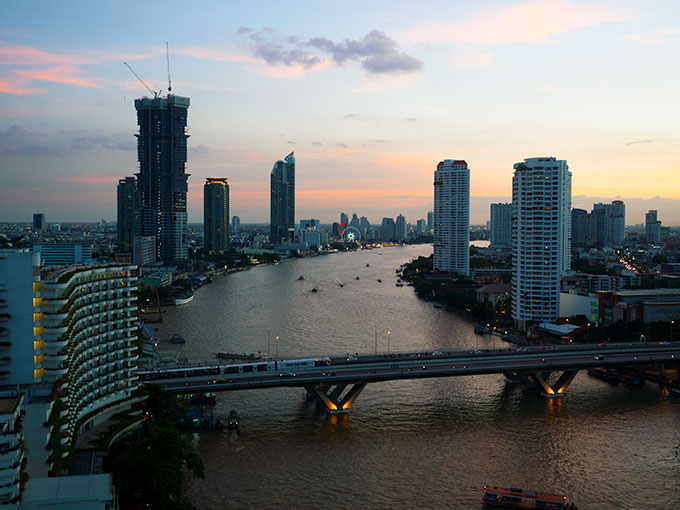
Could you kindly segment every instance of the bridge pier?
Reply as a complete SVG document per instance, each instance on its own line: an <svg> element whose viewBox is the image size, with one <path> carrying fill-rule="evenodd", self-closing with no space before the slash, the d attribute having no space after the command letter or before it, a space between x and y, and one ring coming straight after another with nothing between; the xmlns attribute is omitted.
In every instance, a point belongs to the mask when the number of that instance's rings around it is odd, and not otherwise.
<svg viewBox="0 0 680 510"><path fill-rule="evenodd" d="M526 387L536 387L541 390L542 395L550 398L563 396L566 390L578 372L578 369L564 371L552 385L548 382L552 372L548 371L538 372L532 372L520 371L503 373L509 381L515 383L521 383Z"/></svg>
<svg viewBox="0 0 680 510"><path fill-rule="evenodd" d="M352 385L348 391L342 396L348 384L339 384L334 387L326 385L308 385L304 387L310 394L315 396L325 407L330 414L345 413L349 412L351 405L366 385L366 383L357 383Z"/></svg>
<svg viewBox="0 0 680 510"><path fill-rule="evenodd" d="M567 370L562 373L552 385L547 382L547 376L545 379L543 375L537 372L533 372L529 374L530 377L538 387L542 389L542 395L549 398L556 397L562 397L567 388L578 372L578 370Z"/></svg>

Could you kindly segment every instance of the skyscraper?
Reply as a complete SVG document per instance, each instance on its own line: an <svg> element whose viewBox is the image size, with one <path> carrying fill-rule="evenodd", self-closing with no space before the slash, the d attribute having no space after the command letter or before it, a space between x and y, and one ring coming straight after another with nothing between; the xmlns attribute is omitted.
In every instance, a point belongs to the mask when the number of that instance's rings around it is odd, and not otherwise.
<svg viewBox="0 0 680 510"><path fill-rule="evenodd" d="M512 203L492 203L490 207L490 247L499 249L511 247L512 239Z"/></svg>
<svg viewBox="0 0 680 510"><path fill-rule="evenodd" d="M429 211L427 214L427 229L429 233L433 232L434 224L434 216L433 211Z"/></svg>
<svg viewBox="0 0 680 510"><path fill-rule="evenodd" d="M357 213L353 213L352 218L349 224L351 226L355 228L359 229L360 225L359 219Z"/></svg>
<svg viewBox="0 0 680 510"><path fill-rule="evenodd" d="M395 238L395 223L394 218L384 217L381 224L380 231L380 239L382 242L393 241Z"/></svg>
<svg viewBox="0 0 680 510"><path fill-rule="evenodd" d="M395 238L400 241L405 240L407 235L406 228L406 221L404 216L400 214L396 219L395 226Z"/></svg>
<svg viewBox="0 0 680 510"><path fill-rule="evenodd" d="M349 222L348 216L345 212L341 212L340 219L340 224L345 225L343 226L347 227Z"/></svg>
<svg viewBox="0 0 680 510"><path fill-rule="evenodd" d="M359 228L361 233L362 239L367 239L369 236L371 228L370 222L368 221L367 217L363 216L360 219L360 224Z"/></svg>
<svg viewBox="0 0 680 510"><path fill-rule="evenodd" d="M204 248L207 253L216 252L222 252L228 249L229 241L229 186L226 178L208 177L204 185Z"/></svg>
<svg viewBox="0 0 680 510"><path fill-rule="evenodd" d="M33 216L33 230L36 231L40 231L44 230L46 226L45 219L45 214L43 213L34 213Z"/></svg>
<svg viewBox="0 0 680 510"><path fill-rule="evenodd" d="M611 203L610 210L610 240L612 245L620 245L623 243L625 236L625 203L620 200L616 200Z"/></svg>
<svg viewBox="0 0 680 510"><path fill-rule="evenodd" d="M572 220L572 246L577 247L584 247L589 245L590 220L590 216L586 210L577 208L573 208L571 214Z"/></svg>
<svg viewBox="0 0 680 510"><path fill-rule="evenodd" d="M657 217L657 210L651 210L646 213L645 217L646 239L648 243L653 244L659 244L661 241L661 223Z"/></svg>
<svg viewBox="0 0 680 510"><path fill-rule="evenodd" d="M512 315L519 327L525 328L530 321L544 322L556 319L559 315L560 276L571 267L571 176L566 161L548 157L526 159L514 165L515 171L513 179L513 213L515 217L513 224Z"/></svg>
<svg viewBox="0 0 680 510"><path fill-rule="evenodd" d="M232 224L231 224L233 233L234 232L240 232L241 228L240 217L236 215L232 217Z"/></svg>
<svg viewBox="0 0 680 510"><path fill-rule="evenodd" d="M139 129L138 138L138 149L139 171L136 175L140 202L140 228L136 235L156 237L157 259L167 263L186 258L187 186L188 175L185 168L187 160L187 115L190 102L189 98L169 94L167 97L142 98L135 100Z"/></svg>
<svg viewBox="0 0 680 510"><path fill-rule="evenodd" d="M453 272L464 275L469 275L469 188L470 176L468 166L464 160L446 160L439 163L434 174L434 270Z"/></svg>
<svg viewBox="0 0 680 510"><path fill-rule="evenodd" d="M295 159L293 151L282 160L278 160L273 167L270 178L271 185L270 214L270 241L276 245L294 241L295 225Z"/></svg>
<svg viewBox="0 0 680 510"><path fill-rule="evenodd" d="M133 241L137 227L136 213L139 209L137 184L134 177L126 177L119 180L117 187L117 223L118 245L119 252L132 253L133 249Z"/></svg>

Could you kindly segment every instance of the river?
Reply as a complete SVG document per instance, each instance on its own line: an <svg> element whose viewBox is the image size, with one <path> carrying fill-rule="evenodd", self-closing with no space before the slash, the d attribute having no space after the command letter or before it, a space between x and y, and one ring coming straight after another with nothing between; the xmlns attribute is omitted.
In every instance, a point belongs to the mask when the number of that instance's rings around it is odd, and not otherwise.
<svg viewBox="0 0 680 510"><path fill-rule="evenodd" d="M563 399L545 399L536 391L509 384L500 375L442 378L369 384L354 403L350 414L330 416L306 398L300 387L219 393L215 413L225 421L232 408L241 415L241 431L196 433L196 445L206 467L206 479L189 481L187 493L199 510L255 508L371 508L481 508L481 488L485 484L565 493L582 509L671 509L680 505L680 399L661 395L656 389L612 386L579 372ZM328 255L263 266L217 279L196 292L193 303L166 311L160 330L160 339L179 332L187 339L181 349L191 362L210 361L212 351L270 351L272 356L299 357L375 351L376 337L379 351L393 350L424 350L500 346L498 338L474 336L471 322L418 299L410 286L396 287L395 268L417 256L431 254L432 246L418 245Z"/></svg>

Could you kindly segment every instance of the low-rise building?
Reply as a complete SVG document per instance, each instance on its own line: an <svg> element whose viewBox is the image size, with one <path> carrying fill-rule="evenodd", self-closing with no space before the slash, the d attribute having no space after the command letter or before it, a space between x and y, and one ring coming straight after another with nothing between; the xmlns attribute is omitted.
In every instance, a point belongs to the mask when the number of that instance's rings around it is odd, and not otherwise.
<svg viewBox="0 0 680 510"><path fill-rule="evenodd" d="M613 292L603 291L597 292L598 298L598 314L600 323L606 325L612 324L618 321L630 322L640 320L646 323L650 322L680 320L680 289L673 288L655 289L627 290Z"/></svg>
<svg viewBox="0 0 680 510"><path fill-rule="evenodd" d="M511 284L504 284L492 284L486 285L480 288L476 289L477 302L481 303L485 301L488 301L495 305L495 304L508 298L512 289Z"/></svg>

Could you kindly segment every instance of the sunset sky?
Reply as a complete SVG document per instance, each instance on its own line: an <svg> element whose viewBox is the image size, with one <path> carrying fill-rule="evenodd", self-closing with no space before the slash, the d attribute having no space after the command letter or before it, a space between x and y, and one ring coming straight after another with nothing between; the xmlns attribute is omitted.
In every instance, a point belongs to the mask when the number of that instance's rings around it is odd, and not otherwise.
<svg viewBox="0 0 680 510"><path fill-rule="evenodd" d="M231 189L231 213L244 223L269 221L269 175L274 161L296 151L296 219L312 217L336 222L341 211L367 216L372 223L402 213L413 223L432 208L433 172L440 159L466 159L471 170L471 222L487 222L490 201L510 201L513 164L527 157L552 156L567 160L573 175L574 206L590 209L594 201L622 198L628 203L627 224L642 223L645 210L656 208L664 225L680 225L680 4L675 0L570 1L566 0L399 2L318 1L314 2L27 2L5 1L0 26L0 221L30 221L32 212L46 212L48 222L116 220L116 181L137 171L134 98L149 94L123 64L126 60L155 90L167 89L165 42L169 42L173 93L192 98L189 113L189 222L202 222L202 188L205 176L228 177Z"/></svg>

